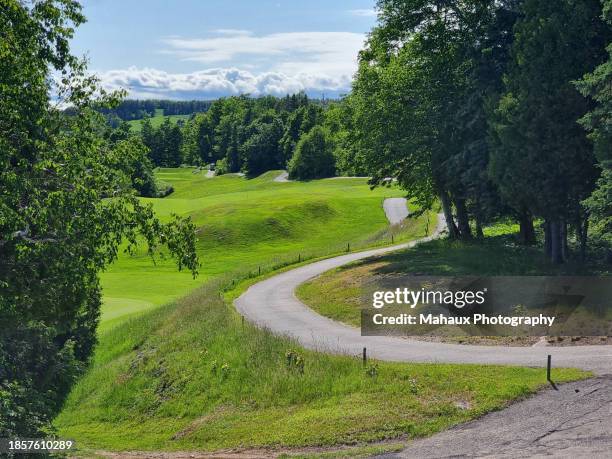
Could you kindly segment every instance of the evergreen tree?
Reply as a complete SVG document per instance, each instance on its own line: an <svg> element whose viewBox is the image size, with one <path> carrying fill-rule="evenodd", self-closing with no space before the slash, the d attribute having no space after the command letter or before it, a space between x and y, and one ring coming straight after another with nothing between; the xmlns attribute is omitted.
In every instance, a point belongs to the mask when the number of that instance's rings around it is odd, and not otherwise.
<svg viewBox="0 0 612 459"><path fill-rule="evenodd" d="M325 130L321 126L316 126L301 137L296 147L295 153L289 163L288 167L289 177L295 179L306 180L333 176L335 172L335 163L332 151L332 146L327 137Z"/></svg>
<svg viewBox="0 0 612 459"><path fill-rule="evenodd" d="M580 204L592 191L597 174L591 146L584 132L577 122L589 110L589 102L578 93L572 82L591 70L603 60L607 32L599 17L601 9L598 0L556 0L552 1L526 0L523 7L523 16L515 28L516 37L512 49L513 61L505 79L506 91L499 104L494 131L495 150L491 163L491 174L506 201L518 211L526 208L533 214L544 218L546 222L546 249L553 262L560 263L565 259L567 247L567 223L584 220Z"/></svg>
<svg viewBox="0 0 612 459"><path fill-rule="evenodd" d="M596 68L594 72L588 74L577 84L582 94L591 98L597 103L596 107L581 119L581 123L590 132L589 137L594 142L595 154L601 169L601 176L597 183L597 187L593 193L584 203L594 224L594 231L610 244L612 244L612 43L608 43L608 49L609 57L607 61ZM604 5L604 17L608 24L612 27L612 0L605 0ZM581 232L582 237L586 240L586 220Z"/></svg>

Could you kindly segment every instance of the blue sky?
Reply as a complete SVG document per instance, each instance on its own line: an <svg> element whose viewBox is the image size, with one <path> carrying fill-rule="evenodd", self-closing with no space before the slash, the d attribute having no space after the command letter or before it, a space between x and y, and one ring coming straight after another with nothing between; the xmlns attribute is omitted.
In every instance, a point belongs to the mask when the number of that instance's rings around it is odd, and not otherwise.
<svg viewBox="0 0 612 459"><path fill-rule="evenodd" d="M303 90L314 96L333 97L349 91L351 78L356 68L356 56L368 32L375 23L374 0L323 1L319 0L270 1L264 0L84 0L84 12L89 21L79 28L73 41L73 51L80 55L86 54L90 61L90 70L98 74L108 89L126 88L133 98L207 99L243 93L282 95Z"/></svg>

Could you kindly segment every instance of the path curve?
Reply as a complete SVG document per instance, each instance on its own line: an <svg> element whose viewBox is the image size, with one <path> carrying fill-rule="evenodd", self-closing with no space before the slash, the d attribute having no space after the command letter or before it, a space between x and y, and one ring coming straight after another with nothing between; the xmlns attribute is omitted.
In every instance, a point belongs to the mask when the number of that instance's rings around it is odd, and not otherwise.
<svg viewBox="0 0 612 459"><path fill-rule="evenodd" d="M272 180L275 182L289 182L288 176L288 172L286 171L282 171L282 172Z"/></svg>
<svg viewBox="0 0 612 459"><path fill-rule="evenodd" d="M391 225L400 223L408 217L409 213L407 205L407 202L405 198L386 198L383 203L383 208L387 217Z"/></svg>
<svg viewBox="0 0 612 459"><path fill-rule="evenodd" d="M327 271L354 261L407 248L437 237L445 226L444 219L440 215L434 235L407 243L334 257L296 268L279 274L253 285L234 302L237 310L251 322L276 334L289 336L299 341L304 347L319 351L339 354L360 355L365 346L370 357L381 360L394 361L515 365L536 367L545 366L548 353L552 356L553 366L575 367L593 371L600 374L612 374L612 346L606 345L563 347L519 347L464 345L430 342L383 336L367 337L361 336L360 330L319 315L296 298L294 291L301 284Z"/></svg>

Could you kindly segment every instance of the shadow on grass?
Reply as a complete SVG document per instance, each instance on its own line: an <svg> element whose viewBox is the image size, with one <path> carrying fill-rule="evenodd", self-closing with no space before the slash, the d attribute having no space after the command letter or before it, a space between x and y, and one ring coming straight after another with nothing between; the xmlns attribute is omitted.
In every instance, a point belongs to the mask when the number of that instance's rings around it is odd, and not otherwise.
<svg viewBox="0 0 612 459"><path fill-rule="evenodd" d="M561 266L553 265L547 261L538 247L527 247L516 244L512 236L505 235L467 242L442 239L420 244L412 248L396 252L377 258L383 264L372 271L376 274L383 274L446 275L452 276L469 275L485 275L494 276L523 275L527 276L546 275L584 275L593 274L597 271L590 266L571 262ZM373 259L367 259L340 269L344 270L371 263Z"/></svg>

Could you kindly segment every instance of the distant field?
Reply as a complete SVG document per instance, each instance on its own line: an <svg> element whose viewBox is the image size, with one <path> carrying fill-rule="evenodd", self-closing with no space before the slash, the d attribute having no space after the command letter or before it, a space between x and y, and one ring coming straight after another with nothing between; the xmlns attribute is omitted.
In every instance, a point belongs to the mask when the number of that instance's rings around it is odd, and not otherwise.
<svg viewBox="0 0 612 459"><path fill-rule="evenodd" d="M157 109L154 117L149 118L153 127L159 127L163 123L166 118L168 118L175 123L179 120L188 120L192 115L173 115L163 116L163 109ZM128 121L132 128L133 132L140 132L142 125L143 119L139 119L135 120Z"/></svg>

